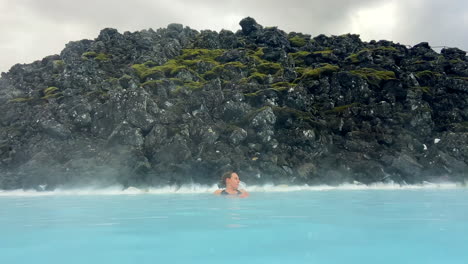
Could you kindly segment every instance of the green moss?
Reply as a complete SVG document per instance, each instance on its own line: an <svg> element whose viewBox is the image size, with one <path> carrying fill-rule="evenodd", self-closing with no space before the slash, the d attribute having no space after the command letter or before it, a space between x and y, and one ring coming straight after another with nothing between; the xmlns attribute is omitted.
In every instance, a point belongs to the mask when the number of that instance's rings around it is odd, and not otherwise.
<svg viewBox="0 0 468 264"><path fill-rule="evenodd" d="M257 71L264 74L273 74L277 73L280 69L282 69L281 65L278 63L266 62L268 63L261 63L261 64L257 66Z"/></svg>
<svg viewBox="0 0 468 264"><path fill-rule="evenodd" d="M419 87L420 91L421 90L425 93L431 93L432 91L431 92L431 87L423 86L424 87Z"/></svg>
<svg viewBox="0 0 468 264"><path fill-rule="evenodd" d="M211 70L206 72L202 75L203 80L204 79L207 80L211 80L215 79L219 76L216 70Z"/></svg>
<svg viewBox="0 0 468 264"><path fill-rule="evenodd" d="M148 69L144 64L135 64L130 67L133 69L140 79L143 79L143 77L146 73Z"/></svg>
<svg viewBox="0 0 468 264"><path fill-rule="evenodd" d="M125 74L121 76L118 80L128 80L128 81L132 79L132 76L128 75L129 74Z"/></svg>
<svg viewBox="0 0 468 264"><path fill-rule="evenodd" d="M344 61L350 61L352 63L359 63L359 58L358 56L360 55L356 54L352 54L344 59L346 60Z"/></svg>
<svg viewBox="0 0 468 264"><path fill-rule="evenodd" d="M432 94L432 87L426 86L416 86L414 87L409 87L409 89L416 90L418 90L426 94Z"/></svg>
<svg viewBox="0 0 468 264"><path fill-rule="evenodd" d="M206 83L207 82L196 82L190 81L192 82L186 82L185 81L184 86L189 88L191 90L199 90L203 88Z"/></svg>
<svg viewBox="0 0 468 264"><path fill-rule="evenodd" d="M386 46L382 46L384 47L380 47L372 49L374 51L383 51L394 52L398 52L398 49L394 48L396 47Z"/></svg>
<svg viewBox="0 0 468 264"><path fill-rule="evenodd" d="M203 79L210 80L214 79L218 77L222 77L225 74L227 74L232 71L238 69L243 69L248 67L240 62L236 61L235 62L231 62L219 65L215 67L211 70L204 73L202 76Z"/></svg>
<svg viewBox="0 0 468 264"><path fill-rule="evenodd" d="M360 104L358 103L352 103L352 104L340 106L334 108L330 110L323 112L326 114L334 114L343 112L350 108L360 106Z"/></svg>
<svg viewBox="0 0 468 264"><path fill-rule="evenodd" d="M172 82L177 85L182 85L184 82L181 80L177 78L169 78L168 80Z"/></svg>
<svg viewBox="0 0 468 264"><path fill-rule="evenodd" d="M104 53L97 53L93 51L89 51L91 52L86 52L82 54L81 58L85 60L92 59L94 59L98 61L105 61L110 60L110 56Z"/></svg>
<svg viewBox="0 0 468 264"><path fill-rule="evenodd" d="M256 92L250 93L244 93L244 96L248 98L251 97L256 97L262 94L263 92L263 90L261 90Z"/></svg>
<svg viewBox="0 0 468 264"><path fill-rule="evenodd" d="M56 60L52 61L53 66L56 67L63 67L65 63L64 62L63 60Z"/></svg>
<svg viewBox="0 0 468 264"><path fill-rule="evenodd" d="M192 91L197 91L202 90L202 89L206 83L207 82L198 82L188 81L190 82L185 82L177 86L175 90L174 90L170 92L174 95L177 95L181 93L183 89L188 89Z"/></svg>
<svg viewBox="0 0 468 264"><path fill-rule="evenodd" d="M449 63L453 64L462 63L464 62L460 59L451 59L453 60L449 60Z"/></svg>
<svg viewBox="0 0 468 264"><path fill-rule="evenodd" d="M272 88L268 88L270 89L265 89L259 90L255 92L249 93L244 93L244 96L247 98L252 98L260 96L267 92L272 90L277 91Z"/></svg>
<svg viewBox="0 0 468 264"><path fill-rule="evenodd" d="M296 35L296 36L293 37L288 39L293 47L302 47L306 45L307 44L307 40L301 37Z"/></svg>
<svg viewBox="0 0 468 264"><path fill-rule="evenodd" d="M60 89L57 87L51 86L53 87L49 87L43 90L44 95L50 95L54 93L58 90Z"/></svg>
<svg viewBox="0 0 468 264"><path fill-rule="evenodd" d="M395 48L393 47L377 47L379 48L368 49L370 48L365 48L361 50L356 53L354 53L345 58L345 60L350 62L353 63L359 63L360 61L359 56L364 53L367 52L375 53L388 52L395 52L399 51Z"/></svg>
<svg viewBox="0 0 468 264"><path fill-rule="evenodd" d="M182 55L179 56L178 59L187 60L200 60L214 63L218 63L215 59L220 56L226 51L222 49L212 49L214 50L206 49L183 49L182 51Z"/></svg>
<svg viewBox="0 0 468 264"><path fill-rule="evenodd" d="M262 73L256 72L252 73L248 78L248 82L254 81L258 83L262 84L264 83L267 76L267 75Z"/></svg>
<svg viewBox="0 0 468 264"><path fill-rule="evenodd" d="M142 64L134 64L132 67L141 80L145 80L148 78L169 78L174 76L179 72L183 70L189 70L196 76L195 70L198 70L198 63L205 62L211 64L215 67L222 66L223 68L211 69L213 70L205 72L206 76L215 78L216 73L222 72L224 67L246 67L239 62L233 62L222 65L215 60L226 51L221 49L210 50L208 49L183 49L182 54L168 61L162 65L158 65L151 61L146 62Z"/></svg>
<svg viewBox="0 0 468 264"><path fill-rule="evenodd" d="M157 88L164 84L165 81L163 80L149 80L151 81L147 81L141 84L141 87L146 88Z"/></svg>
<svg viewBox="0 0 468 264"><path fill-rule="evenodd" d="M255 50L247 50L247 55L252 61L253 59L254 64L257 64L268 63L268 61L261 58L265 55L264 54L263 48L258 48Z"/></svg>
<svg viewBox="0 0 468 264"><path fill-rule="evenodd" d="M330 74L339 70L339 66L328 64L321 64L324 66L317 68L307 68L302 72L302 76L298 79L297 78L296 82L304 79L317 79L323 76L323 75Z"/></svg>
<svg viewBox="0 0 468 264"><path fill-rule="evenodd" d="M375 85L379 85L381 81L386 80L396 79L395 73L392 71L380 71L375 69L369 68L363 68L351 71L350 72L350 73L361 77L365 79L371 84Z"/></svg>
<svg viewBox="0 0 468 264"><path fill-rule="evenodd" d="M40 98L42 99L46 99L57 98L62 97L63 93L61 92L57 92L59 93L54 93L46 95Z"/></svg>
<svg viewBox="0 0 468 264"><path fill-rule="evenodd" d="M108 55L103 53L99 53L95 58L95 60L100 61L106 61L110 60L110 56Z"/></svg>
<svg viewBox="0 0 468 264"><path fill-rule="evenodd" d="M91 52L84 52L81 57L85 59L94 58L99 54L93 51L89 51Z"/></svg>
<svg viewBox="0 0 468 264"><path fill-rule="evenodd" d="M424 64L428 61L421 60L417 60L417 61L412 62L413 65Z"/></svg>
<svg viewBox="0 0 468 264"><path fill-rule="evenodd" d="M264 52L263 50L264 48L262 47L260 48L259 48L254 52L253 56L256 56L260 58L260 57L264 56Z"/></svg>
<svg viewBox="0 0 468 264"><path fill-rule="evenodd" d="M224 64L223 63L223 67L229 67L242 68L246 68L247 66L238 61L233 61L235 62L231 62Z"/></svg>
<svg viewBox="0 0 468 264"><path fill-rule="evenodd" d="M272 83L272 87L288 87L295 86L291 83L287 82L278 82L273 84Z"/></svg>
<svg viewBox="0 0 468 264"><path fill-rule="evenodd" d="M164 65L151 67L146 66L151 63L139 64L132 65L132 69L134 69L142 81L150 77L155 78L172 77L182 70L186 69L188 70L187 66L179 64L178 60L172 59L167 62Z"/></svg>
<svg viewBox="0 0 468 264"><path fill-rule="evenodd" d="M288 91L290 88L296 86L291 83L285 82L280 82L272 84L272 89L274 89L276 91L281 92Z"/></svg>
<svg viewBox="0 0 468 264"><path fill-rule="evenodd" d="M44 96L40 98L43 99L57 98L62 96L62 92L56 92L60 90L59 89L58 87L51 86L53 87L44 88L42 92L44 95Z"/></svg>
<svg viewBox="0 0 468 264"><path fill-rule="evenodd" d="M434 72L427 70L423 71L422 71L415 73L415 76L419 79L428 79L436 77L438 77L443 76L440 73Z"/></svg>
<svg viewBox="0 0 468 264"><path fill-rule="evenodd" d="M265 94L267 94L270 92L282 93L287 92L290 88L291 87L279 86L277 87L276 87L264 89L259 90L255 92L248 93L244 93L244 96L248 99L253 99L257 97L262 96Z"/></svg>
<svg viewBox="0 0 468 264"><path fill-rule="evenodd" d="M307 68L303 67L296 67L295 70L298 74L299 76L303 75L305 71Z"/></svg>
<svg viewBox="0 0 468 264"><path fill-rule="evenodd" d="M333 50L329 49L325 50L312 52L314 54L319 54L328 55L333 53Z"/></svg>
<svg viewBox="0 0 468 264"><path fill-rule="evenodd" d="M305 58L310 55L312 54L312 53L305 51L298 51L300 52L290 53L289 54L293 59L295 62L296 66L305 66Z"/></svg>
<svg viewBox="0 0 468 264"><path fill-rule="evenodd" d="M119 81L119 79L114 77L110 77L109 79L108 77L105 81L112 84L117 84Z"/></svg>
<svg viewBox="0 0 468 264"><path fill-rule="evenodd" d="M278 92L282 92L287 91L291 88L289 87L274 87L276 88L271 88L274 90Z"/></svg>
<svg viewBox="0 0 468 264"><path fill-rule="evenodd" d="M284 107L272 107L273 110L275 114L279 120L284 120L290 118L295 119L293 120L308 121L312 121L314 116L310 113L297 110L292 108Z"/></svg>
<svg viewBox="0 0 468 264"><path fill-rule="evenodd" d="M159 64L155 62L150 60L151 61L148 61L142 64L147 68L151 68L152 67L159 66Z"/></svg>

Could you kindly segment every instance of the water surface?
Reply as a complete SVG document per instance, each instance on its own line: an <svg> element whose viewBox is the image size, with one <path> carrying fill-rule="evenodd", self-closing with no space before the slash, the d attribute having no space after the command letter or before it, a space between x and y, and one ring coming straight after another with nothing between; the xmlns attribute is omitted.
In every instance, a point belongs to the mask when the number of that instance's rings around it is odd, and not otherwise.
<svg viewBox="0 0 468 264"><path fill-rule="evenodd" d="M254 191L248 199L233 199L212 196L208 191L191 193L135 194L106 194L89 192L77 194L50 193L46 195L12 194L0 193L0 263L239 263L461 263L468 264L468 190L464 188L412 188L406 189L323 189L295 191L291 189L281 192Z"/></svg>

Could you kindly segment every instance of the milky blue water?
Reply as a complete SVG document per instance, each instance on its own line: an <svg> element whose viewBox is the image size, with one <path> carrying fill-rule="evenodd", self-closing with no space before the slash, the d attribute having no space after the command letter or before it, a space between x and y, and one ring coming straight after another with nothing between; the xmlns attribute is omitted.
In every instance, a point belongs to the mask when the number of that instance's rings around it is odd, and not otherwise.
<svg viewBox="0 0 468 264"><path fill-rule="evenodd" d="M0 196L0 263L206 263L388 263L457 263L468 264L468 189L454 189L390 190L346 190L275 192L253 192L248 199L232 199L214 196L208 193L186 194L94 195Z"/></svg>

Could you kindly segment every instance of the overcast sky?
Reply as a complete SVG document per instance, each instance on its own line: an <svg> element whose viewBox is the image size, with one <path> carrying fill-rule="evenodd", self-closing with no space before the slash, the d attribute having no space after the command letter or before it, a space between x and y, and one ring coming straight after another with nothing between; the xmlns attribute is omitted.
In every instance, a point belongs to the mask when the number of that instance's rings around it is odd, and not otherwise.
<svg viewBox="0 0 468 264"><path fill-rule="evenodd" d="M321 34L338 35L349 33L359 34L364 41L384 39L407 45L414 45L425 40L432 46L448 46L468 50L468 1L464 0L338 0L226 0L134 0L130 1L110 0L0 0L0 72L7 71L16 63L30 63L52 54L59 54L67 42L85 39L95 39L101 29L108 27L116 28L121 32L164 27L171 23L179 23L197 30L209 29L218 31L222 29L236 31L241 28L238 23L243 18L249 16L255 18L262 26L275 26L287 32L295 31L310 34L314 36Z"/></svg>

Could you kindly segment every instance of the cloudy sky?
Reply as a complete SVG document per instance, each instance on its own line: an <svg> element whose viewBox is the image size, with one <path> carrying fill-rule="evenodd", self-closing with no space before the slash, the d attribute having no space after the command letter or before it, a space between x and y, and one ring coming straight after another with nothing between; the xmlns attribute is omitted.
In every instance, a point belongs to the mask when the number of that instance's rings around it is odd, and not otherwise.
<svg viewBox="0 0 468 264"><path fill-rule="evenodd" d="M95 39L101 29L108 27L116 28L121 32L165 27L170 23L180 23L197 30L209 29L218 31L224 29L235 31L241 28L238 24L241 19L248 16L255 18L262 26L275 26L287 32L295 31L310 34L314 36L319 34L338 35L349 33L359 34L364 41L385 39L407 45L413 45L425 41L434 47L439 46L456 47L468 51L468 1L464 0L328 0L169 0L134 0L130 1L110 0L0 0L0 72L8 71L11 66L17 63L29 63L49 55L60 53L67 42L83 39Z"/></svg>

